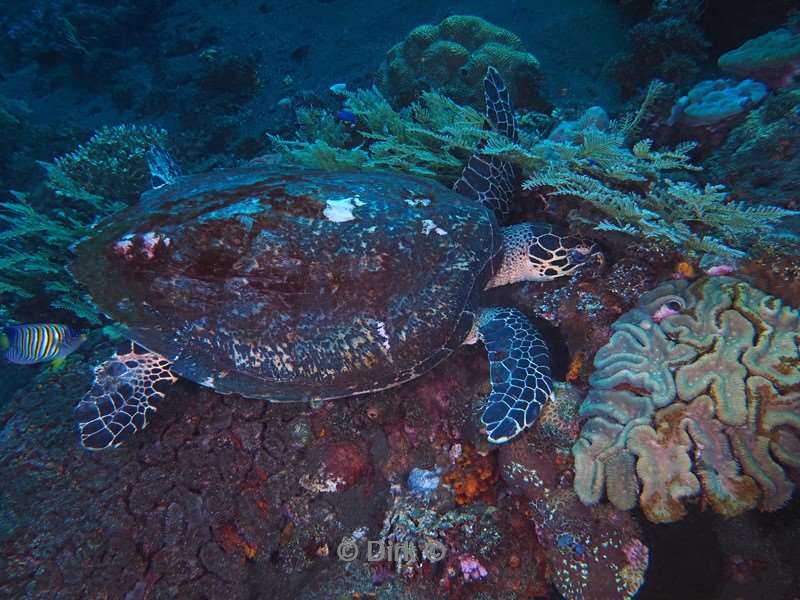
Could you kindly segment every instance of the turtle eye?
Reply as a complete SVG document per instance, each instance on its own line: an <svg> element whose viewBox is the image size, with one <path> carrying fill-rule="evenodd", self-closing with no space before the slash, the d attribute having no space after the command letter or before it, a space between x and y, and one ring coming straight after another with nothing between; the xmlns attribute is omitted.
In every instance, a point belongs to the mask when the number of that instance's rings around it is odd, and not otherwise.
<svg viewBox="0 0 800 600"><path fill-rule="evenodd" d="M568 254L571 262L575 264L581 264L585 262L589 258L590 254L589 249L585 248L574 248L569 250Z"/></svg>

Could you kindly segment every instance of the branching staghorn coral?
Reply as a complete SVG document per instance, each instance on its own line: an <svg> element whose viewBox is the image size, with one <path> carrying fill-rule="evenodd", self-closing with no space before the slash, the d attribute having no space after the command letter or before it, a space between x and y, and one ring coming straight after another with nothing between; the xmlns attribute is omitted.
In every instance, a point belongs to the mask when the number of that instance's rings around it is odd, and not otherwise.
<svg viewBox="0 0 800 600"><path fill-rule="evenodd" d="M597 353L590 391L579 413L588 418L573 449L576 473L574 488L584 503L595 504L605 497L619 509L630 509L639 504L650 521L669 523L685 516L687 499L701 495L716 512L730 517L756 507L763 511L775 511L787 503L795 488L783 469L800 467L800 312L740 280L726 277L705 277L689 286L686 281L668 282L642 297L638 305L615 322L610 342Z"/></svg>
<svg viewBox="0 0 800 600"><path fill-rule="evenodd" d="M6 302L14 297L17 301L45 297L53 308L68 311L94 324L100 323L100 316L89 297L81 292L66 270L70 260L70 246L89 233L93 223L122 209L134 198L147 188L149 183L146 153L153 145L163 144L166 132L149 127L124 125L102 129L75 151L50 163L43 163L48 176L47 185L55 192L55 201L39 200L35 204L29 195L12 191L12 200L0 203L0 220L5 226L0 233L0 294Z"/></svg>

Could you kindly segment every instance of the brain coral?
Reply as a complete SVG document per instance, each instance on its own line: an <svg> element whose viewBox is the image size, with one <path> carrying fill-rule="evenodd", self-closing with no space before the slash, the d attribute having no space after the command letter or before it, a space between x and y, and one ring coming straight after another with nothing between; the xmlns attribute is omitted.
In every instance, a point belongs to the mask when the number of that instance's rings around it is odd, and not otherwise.
<svg viewBox="0 0 800 600"><path fill-rule="evenodd" d="M521 40L513 33L473 16L454 15L435 25L422 25L411 31L406 39L390 49L378 73L378 83L382 92L396 104L405 105L413 101L421 90L437 89L459 103L482 107L482 80L489 65L496 67L508 85L516 106L542 108L544 104L539 95L540 69L537 59L524 50Z"/></svg>
<svg viewBox="0 0 800 600"><path fill-rule="evenodd" d="M800 467L800 312L738 279L726 277L704 278L690 285L685 281L671 281L642 296L637 306L611 326L615 333L595 357L592 387L579 412L588 418L573 449L576 474L574 488L583 503L595 504L605 495L617 508L630 509L639 504L652 522L672 522L686 515L686 499L700 495L716 511L729 517L756 507L763 511L777 510L789 500L795 488L783 469Z"/></svg>

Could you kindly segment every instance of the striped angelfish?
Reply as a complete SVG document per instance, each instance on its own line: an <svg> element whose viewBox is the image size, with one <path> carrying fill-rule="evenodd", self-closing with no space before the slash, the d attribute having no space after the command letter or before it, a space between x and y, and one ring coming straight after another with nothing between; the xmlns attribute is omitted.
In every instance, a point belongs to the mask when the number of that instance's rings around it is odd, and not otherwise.
<svg viewBox="0 0 800 600"><path fill-rule="evenodd" d="M7 361L17 364L33 364L52 361L62 361L85 341L86 336L63 325L57 324L25 324L21 325L8 326L0 330L0 353Z"/></svg>

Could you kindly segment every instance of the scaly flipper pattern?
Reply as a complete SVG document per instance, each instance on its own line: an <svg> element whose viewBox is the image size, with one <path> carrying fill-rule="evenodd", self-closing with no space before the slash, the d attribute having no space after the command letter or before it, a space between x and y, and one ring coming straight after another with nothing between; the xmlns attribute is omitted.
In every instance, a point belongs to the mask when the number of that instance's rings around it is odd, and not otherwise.
<svg viewBox="0 0 800 600"><path fill-rule="evenodd" d="M486 108L486 115L495 130L509 138L514 143L518 143L518 137L514 112L507 86L496 69L489 66L484 81L484 85Z"/></svg>
<svg viewBox="0 0 800 600"><path fill-rule="evenodd" d="M482 417L490 442L503 443L511 439L535 422L544 404L552 395L552 383L549 361L549 351L540 334L523 313L515 309L505 308L497 308L484 310L479 316L477 334L487 349L490 365L491 391Z"/></svg>
<svg viewBox="0 0 800 600"><path fill-rule="evenodd" d="M459 179L454 185L454 191L468 197L476 199L493 211L501 220L509 213L514 193L517 189L518 175L513 165L509 162L492 156L477 153L471 156ZM484 82L487 118L492 128L507 137L513 142L518 141L515 117L507 88L496 69L489 67Z"/></svg>
<svg viewBox="0 0 800 600"><path fill-rule="evenodd" d="M138 354L131 350L130 354L115 355L95 368L95 377L93 386L76 405L75 410L82 445L89 450L98 450L118 446L122 441L117 441L123 434L136 432L146 427L149 414L157 409L150 403L157 398L163 398L164 394L156 389L156 384L167 381L171 383L177 380L169 370L170 363L161 355L149 352Z"/></svg>

